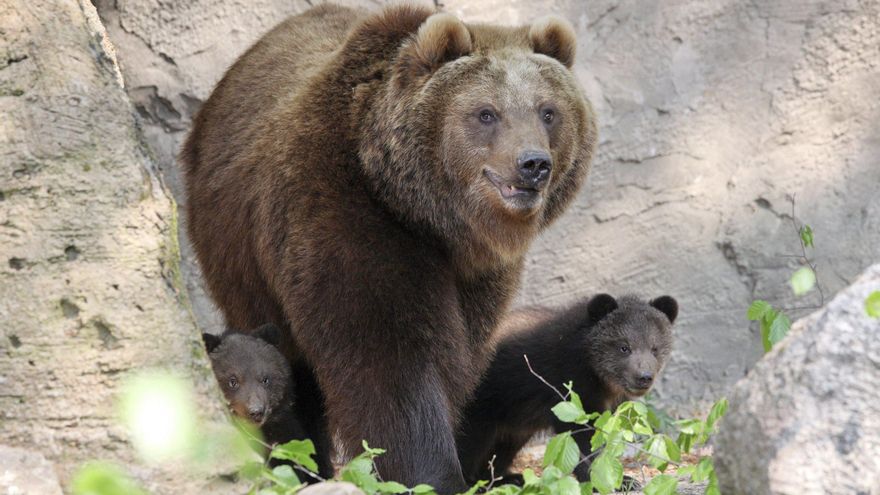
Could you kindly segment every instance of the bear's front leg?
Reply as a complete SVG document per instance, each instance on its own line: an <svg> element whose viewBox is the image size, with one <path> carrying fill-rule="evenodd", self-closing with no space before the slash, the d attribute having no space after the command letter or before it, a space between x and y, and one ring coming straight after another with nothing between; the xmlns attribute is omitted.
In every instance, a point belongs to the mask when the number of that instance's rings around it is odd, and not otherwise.
<svg viewBox="0 0 880 495"><path fill-rule="evenodd" d="M392 371L388 362L377 361L377 368L362 368L346 376L344 384L338 381L341 375L318 377L335 383L324 386L331 427L338 431L345 453L349 456L360 454L362 441L366 439L370 446L385 449L385 453L375 459L381 479L403 483L409 487L423 483L431 485L441 495L463 492L466 487L456 452L453 421L448 397L433 366L413 358L409 364Z"/></svg>

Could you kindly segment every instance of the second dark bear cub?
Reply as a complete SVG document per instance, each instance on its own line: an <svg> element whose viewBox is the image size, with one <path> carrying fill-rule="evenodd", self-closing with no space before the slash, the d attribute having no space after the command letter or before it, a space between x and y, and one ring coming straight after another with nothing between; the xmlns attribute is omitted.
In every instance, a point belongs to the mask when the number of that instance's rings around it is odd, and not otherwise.
<svg viewBox="0 0 880 495"><path fill-rule="evenodd" d="M310 404L299 404L295 402L297 389L317 388L317 384L310 382L307 376L292 369L279 349L280 329L272 324L266 324L249 333L228 330L221 335L201 334L211 361L213 370L231 410L237 416L253 423L260 428L266 443L271 445L285 443L291 440L308 438L306 431L317 431L321 433L317 438L312 438L316 448L319 473L322 477L330 477L333 473L329 449L330 442L327 433L318 428L307 429L311 422L324 423L312 419L314 407Z"/></svg>
<svg viewBox="0 0 880 495"><path fill-rule="evenodd" d="M629 296L616 299L606 294L601 294L556 314L543 309L514 311L502 325L502 336L489 369L465 412L457 443L464 476L469 481L490 478L489 463L493 458L494 471L513 480L517 476L509 472L514 457L535 433L551 428L557 432L570 431L580 427L557 420L550 409L561 400L554 391L531 373L523 355L527 356L534 371L560 390L566 382L572 381L574 391L580 394L586 413L615 409L620 403L643 395L648 391L670 354L672 342L671 327L677 316L679 306L673 297L663 296L648 302ZM581 432L573 436L583 454L590 453L591 432ZM589 481L589 464L585 462L577 466L574 473L580 481Z"/></svg>

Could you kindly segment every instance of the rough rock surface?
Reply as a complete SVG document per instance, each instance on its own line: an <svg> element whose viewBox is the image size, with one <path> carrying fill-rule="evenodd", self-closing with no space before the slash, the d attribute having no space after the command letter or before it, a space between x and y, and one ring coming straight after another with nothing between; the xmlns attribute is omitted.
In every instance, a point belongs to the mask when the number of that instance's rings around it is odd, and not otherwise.
<svg viewBox="0 0 880 495"><path fill-rule="evenodd" d="M365 493L352 483L344 482L333 482L331 481L310 485L298 492L302 495L362 495Z"/></svg>
<svg viewBox="0 0 880 495"><path fill-rule="evenodd" d="M54 463L59 478L66 485L73 471L89 459L109 459L128 465L135 457L116 418L115 396L120 382L134 370L169 366L191 377L202 400L201 409L207 417L219 418L222 404L190 312L184 303L176 237L176 212L137 132L135 111L121 85L122 79L94 6L89 1L13 0L0 3L0 228L0 437L4 443L36 450ZM153 493L199 493L200 480L182 481L173 474L142 468L137 473Z"/></svg>
<svg viewBox="0 0 880 495"><path fill-rule="evenodd" d="M716 439L715 462L722 493L759 495L862 494L877 493L880 486L880 401L877 397L877 387L880 382L880 320L868 318L863 303L870 292L880 289L880 263L870 268L850 287L842 291L823 309L795 323L789 335L755 366L748 376L737 384L730 399L730 409L723 421Z"/></svg>
<svg viewBox="0 0 880 495"><path fill-rule="evenodd" d="M829 294L847 285L865 266L875 261L880 243L880 162L880 2L869 0L814 0L779 2L704 0L688 2L647 2L636 0L443 0L443 8L473 22L524 23L550 12L569 18L579 33L578 76L599 111L601 141L592 176L573 208L535 244L529 258L520 303L560 304L597 291L674 295L682 306L675 351L656 389L663 403L686 405L714 400L745 374L762 353L758 332L746 325L745 310L755 297L793 306L787 281L797 262L781 255L797 253L800 248L790 218L789 194L796 196L798 218L814 227L819 280ZM315 2L289 0L160 2L153 0L101 0L96 2L117 50L129 92L140 112L146 137L179 202L183 203L173 157L195 110L230 63L271 25ZM183 272L201 326L219 331L221 323L200 285L198 272L185 242ZM343 3L371 6L379 2L351 0ZM815 304L815 293L797 306Z"/></svg>
<svg viewBox="0 0 880 495"><path fill-rule="evenodd" d="M24 495L29 494L52 495L61 495L62 491L53 467L42 454L24 449L0 445L0 493L7 495Z"/></svg>

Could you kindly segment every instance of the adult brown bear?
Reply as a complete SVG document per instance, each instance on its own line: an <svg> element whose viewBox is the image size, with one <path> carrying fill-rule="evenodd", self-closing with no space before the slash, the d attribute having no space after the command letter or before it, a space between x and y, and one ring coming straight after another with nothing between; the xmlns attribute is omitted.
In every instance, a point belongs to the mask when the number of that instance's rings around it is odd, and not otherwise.
<svg viewBox="0 0 880 495"><path fill-rule="evenodd" d="M411 5L392 6L373 14L327 4L285 21L260 40L232 66L201 109L181 155L186 175L190 235L211 292L232 328L255 328L269 321L289 329L282 349L294 364L307 363L323 391L328 421L348 455L359 451L362 439L388 452L377 460L382 476L409 484L428 482L444 494L465 488L453 438L461 410L478 382L490 353L489 337L517 287L525 252L536 234L560 215L586 177L596 138L594 115L570 70L576 45L572 28L564 21L550 17L519 29L465 24L450 15Z"/></svg>

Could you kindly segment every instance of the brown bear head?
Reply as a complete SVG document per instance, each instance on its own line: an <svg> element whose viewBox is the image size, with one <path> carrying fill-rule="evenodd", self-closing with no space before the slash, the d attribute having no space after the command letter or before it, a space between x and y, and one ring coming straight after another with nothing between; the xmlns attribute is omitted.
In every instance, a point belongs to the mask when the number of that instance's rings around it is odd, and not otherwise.
<svg viewBox="0 0 880 495"><path fill-rule="evenodd" d="M428 16L393 56L381 90L367 110L361 127L360 158L379 199L405 221L439 237L453 253L480 267L519 261L537 232L556 218L572 199L586 176L596 140L595 116L572 72L576 42L573 28L561 18L547 17L525 27L510 28L487 25L469 25L444 12ZM386 9L386 18L412 11Z"/></svg>

